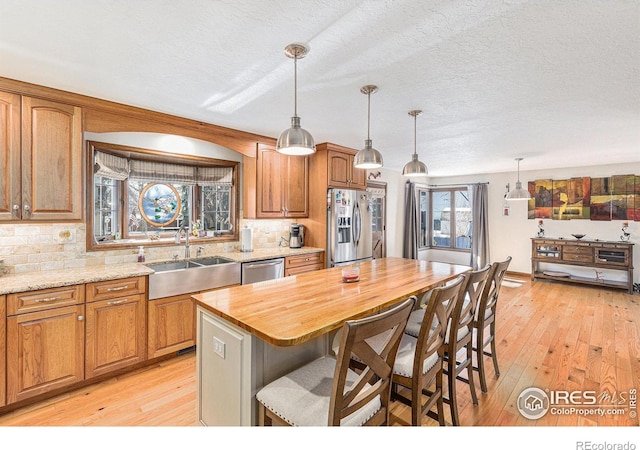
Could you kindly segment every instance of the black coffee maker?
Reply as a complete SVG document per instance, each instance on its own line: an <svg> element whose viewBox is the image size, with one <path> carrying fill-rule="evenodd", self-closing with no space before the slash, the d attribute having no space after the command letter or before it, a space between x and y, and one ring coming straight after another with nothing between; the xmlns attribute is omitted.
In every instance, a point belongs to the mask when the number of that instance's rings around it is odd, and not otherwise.
<svg viewBox="0 0 640 450"><path fill-rule="evenodd" d="M290 229L289 248L299 248L303 247L304 243L304 226L300 224L290 224Z"/></svg>

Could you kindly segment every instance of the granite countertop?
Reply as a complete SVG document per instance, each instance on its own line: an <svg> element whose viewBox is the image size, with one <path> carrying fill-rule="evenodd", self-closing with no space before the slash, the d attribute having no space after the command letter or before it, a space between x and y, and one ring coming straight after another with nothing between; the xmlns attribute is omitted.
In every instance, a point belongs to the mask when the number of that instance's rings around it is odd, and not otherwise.
<svg viewBox="0 0 640 450"><path fill-rule="evenodd" d="M0 295L21 292L108 280L148 275L155 272L141 263L118 264L83 267L5 275L0 277ZM215 255L208 255L204 257L217 256L228 258L240 263L294 255L320 252L325 250L319 248L307 247L296 249L284 247L257 249L251 252L222 252ZM163 261L146 261L147 264Z"/></svg>
<svg viewBox="0 0 640 450"><path fill-rule="evenodd" d="M21 292L87 283L108 280L147 275L154 272L142 264L134 263L120 264L83 267L55 270L23 273L7 275L0 277L0 295Z"/></svg>

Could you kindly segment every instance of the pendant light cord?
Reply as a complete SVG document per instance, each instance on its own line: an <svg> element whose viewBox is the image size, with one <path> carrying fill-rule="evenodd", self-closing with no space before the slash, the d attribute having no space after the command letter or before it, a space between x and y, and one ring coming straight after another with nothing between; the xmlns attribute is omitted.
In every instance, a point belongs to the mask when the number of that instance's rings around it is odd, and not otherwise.
<svg viewBox="0 0 640 450"><path fill-rule="evenodd" d="M416 146L417 148L417 130L416 132L417 126L417 115L418 114L414 115L414 155L418 154L417 153Z"/></svg>
<svg viewBox="0 0 640 450"><path fill-rule="evenodd" d="M367 130L367 140L370 140L370 94L372 93L368 92L368 111Z"/></svg>
<svg viewBox="0 0 640 450"><path fill-rule="evenodd" d="M294 116L298 117L297 116L297 64L298 54L297 51L294 55Z"/></svg>

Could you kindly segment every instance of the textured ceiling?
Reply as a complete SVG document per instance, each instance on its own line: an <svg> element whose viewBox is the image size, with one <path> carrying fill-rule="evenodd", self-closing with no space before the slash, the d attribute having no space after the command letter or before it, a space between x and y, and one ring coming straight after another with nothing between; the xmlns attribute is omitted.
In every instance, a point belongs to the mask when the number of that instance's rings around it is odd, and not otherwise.
<svg viewBox="0 0 640 450"><path fill-rule="evenodd" d="M284 56L284 46L295 41L310 45L309 55L298 62L298 112L304 128L311 132L317 143L326 141L361 149L367 134L367 96L359 92L362 85L375 84L380 90L371 96L371 137L374 147L383 152L386 168L401 170L413 153L414 119L407 112L415 108L425 111L417 120L417 151L433 176L515 171L515 157L522 157L521 170L640 161L640 2L636 0L513 1L397 0L229 0L1 0L0 5L0 76L16 79L274 137L288 127L293 110L293 61Z"/></svg>

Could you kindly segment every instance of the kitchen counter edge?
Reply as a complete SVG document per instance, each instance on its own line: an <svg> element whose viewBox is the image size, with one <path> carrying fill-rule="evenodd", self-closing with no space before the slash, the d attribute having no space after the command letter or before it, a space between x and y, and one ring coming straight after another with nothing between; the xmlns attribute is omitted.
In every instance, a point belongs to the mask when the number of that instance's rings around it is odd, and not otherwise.
<svg viewBox="0 0 640 450"><path fill-rule="evenodd" d="M0 276L0 295L80 284L139 276L145 276L155 272L144 264L146 263L125 263L120 264L80 267L63 269L12 274ZM227 258L239 263L312 253L323 252L323 249L308 247L293 249L284 247L261 249L250 252L222 252L212 256L218 256ZM146 261L147 264L163 261Z"/></svg>

